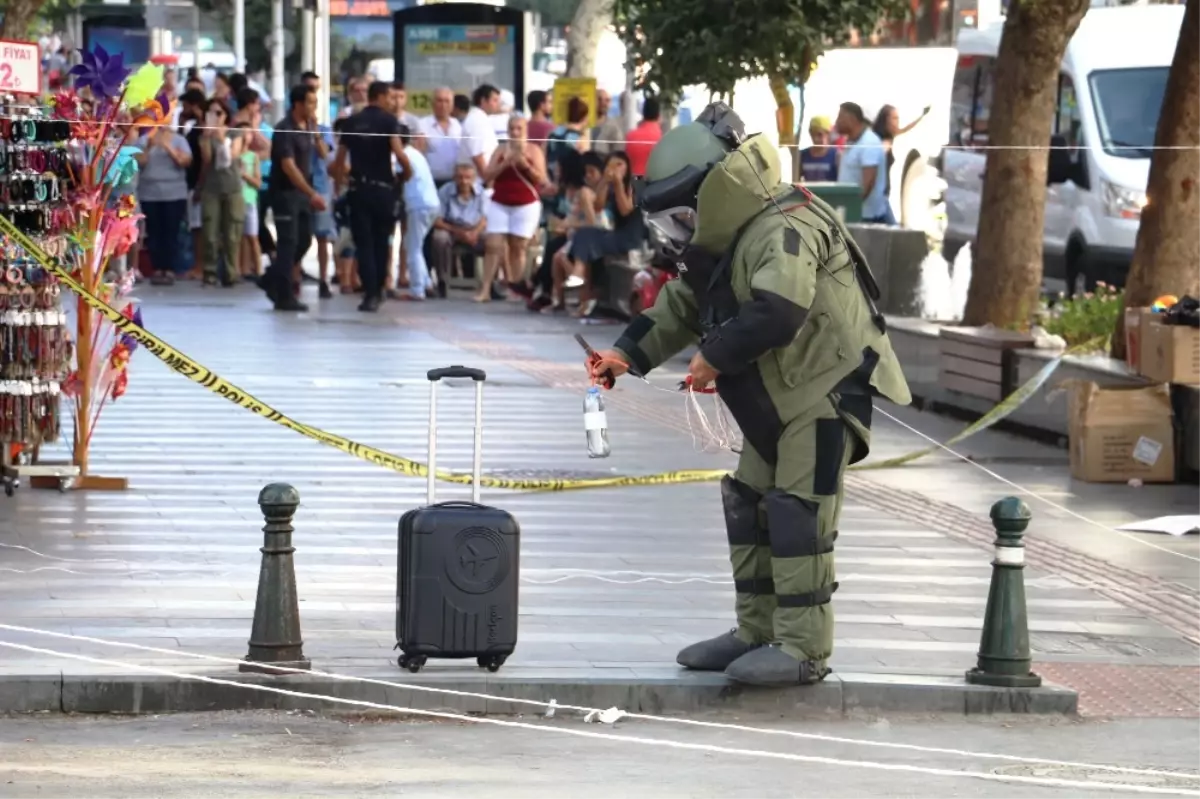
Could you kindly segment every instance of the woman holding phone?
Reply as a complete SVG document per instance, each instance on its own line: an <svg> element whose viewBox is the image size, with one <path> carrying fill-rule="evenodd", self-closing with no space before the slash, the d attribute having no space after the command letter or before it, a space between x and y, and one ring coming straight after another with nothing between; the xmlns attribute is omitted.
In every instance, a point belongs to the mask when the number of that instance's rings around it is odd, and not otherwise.
<svg viewBox="0 0 1200 799"><path fill-rule="evenodd" d="M546 157L540 145L527 141L527 120L514 114L507 123L508 142L494 151L482 177L484 183L492 185L493 193L486 207L486 233L483 278L475 302L486 302L491 300L491 287L503 263L507 282L510 287L522 281L528 241L535 235L541 218L542 204L539 189L547 180Z"/></svg>
<svg viewBox="0 0 1200 799"><path fill-rule="evenodd" d="M201 139L202 168L199 184L202 206L202 226L205 242L204 284L210 286L218 283L218 266L223 258L225 269L219 279L223 286L232 286L237 275L244 227L245 206L242 187L243 182L241 156L244 145L243 131L229 127L232 116L225 102L214 98L209 103L205 119L205 130Z"/></svg>

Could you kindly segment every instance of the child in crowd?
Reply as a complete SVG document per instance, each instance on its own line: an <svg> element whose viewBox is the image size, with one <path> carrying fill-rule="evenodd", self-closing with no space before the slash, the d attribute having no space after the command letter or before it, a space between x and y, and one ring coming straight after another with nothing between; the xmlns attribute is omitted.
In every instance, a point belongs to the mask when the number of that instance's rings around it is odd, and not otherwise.
<svg viewBox="0 0 1200 799"><path fill-rule="evenodd" d="M402 245L408 270L409 294L399 296L412 300L423 300L430 296L430 289L436 289L436 276L431 276L424 253L424 242L430 231L441 206L434 180L427 159L414 144L407 126L401 125L401 140L412 171L411 177L403 186L406 224L402 236Z"/></svg>
<svg viewBox="0 0 1200 799"><path fill-rule="evenodd" d="M340 179L334 182L334 200L332 205L333 219L338 232L333 248L335 260L335 280L339 287L339 291L342 295L355 293L360 290L360 284L356 269L355 252L350 219L350 212L348 200L348 184ZM339 138L347 122L346 117L335 121L333 128L335 140ZM349 155L345 162L349 166Z"/></svg>
<svg viewBox="0 0 1200 799"><path fill-rule="evenodd" d="M262 184L260 157L252 150L246 149L240 156L242 168L242 190L246 210L243 235L239 260L239 273L246 280L255 280L261 274L261 249L259 241L259 216L257 206L259 194ZM249 131L251 127L249 123L240 123L235 127Z"/></svg>

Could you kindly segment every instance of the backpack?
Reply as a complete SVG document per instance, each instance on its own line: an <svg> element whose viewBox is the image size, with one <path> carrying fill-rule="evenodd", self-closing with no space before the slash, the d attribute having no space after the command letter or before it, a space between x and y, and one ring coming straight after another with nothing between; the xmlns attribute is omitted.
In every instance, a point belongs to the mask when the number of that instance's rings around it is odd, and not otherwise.
<svg viewBox="0 0 1200 799"><path fill-rule="evenodd" d="M558 126L547 137L546 149L547 163L552 165L557 161L562 152L573 147L573 143L582 137L579 132L571 130L565 126Z"/></svg>

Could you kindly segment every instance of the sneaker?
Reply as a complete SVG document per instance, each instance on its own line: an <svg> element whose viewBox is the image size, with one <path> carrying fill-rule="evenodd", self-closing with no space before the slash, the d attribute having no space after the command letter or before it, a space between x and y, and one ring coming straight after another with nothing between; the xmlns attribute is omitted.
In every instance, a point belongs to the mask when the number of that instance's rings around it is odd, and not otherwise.
<svg viewBox="0 0 1200 799"><path fill-rule="evenodd" d="M333 296L329 286L325 281L321 281L319 287L319 298L323 300L332 298Z"/></svg>
<svg viewBox="0 0 1200 799"><path fill-rule="evenodd" d="M282 312L307 312L309 309L307 305L293 298L289 298L280 302L276 302L274 306L274 310Z"/></svg>

